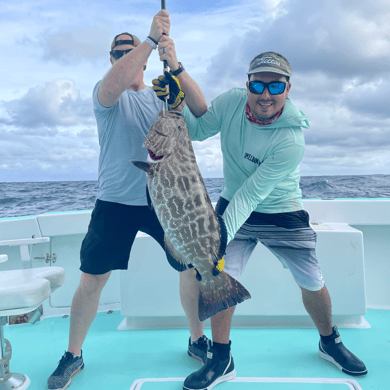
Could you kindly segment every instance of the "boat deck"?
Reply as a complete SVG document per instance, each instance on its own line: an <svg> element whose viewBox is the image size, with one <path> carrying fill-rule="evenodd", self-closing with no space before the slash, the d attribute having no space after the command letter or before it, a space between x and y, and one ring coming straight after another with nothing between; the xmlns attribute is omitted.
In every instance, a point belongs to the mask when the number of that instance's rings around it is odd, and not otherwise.
<svg viewBox="0 0 390 390"><path fill-rule="evenodd" d="M390 310L369 309L365 318L372 327L367 329L350 328L339 330L344 344L366 364L369 373L364 377L351 377L341 372L332 364L320 358L317 353L319 336L316 328L302 329L236 329L231 330L232 350L237 376L234 381L219 384L216 388L220 390L319 390L388 390L390 381ZM98 313L84 344L83 353L85 368L73 378L69 389L120 390L181 390L184 378L201 367L201 363L186 354L189 334L188 329L165 329L118 331L117 329L123 318L119 310L112 313ZM32 325L28 324L6 326L4 330L13 347L13 357L10 362L11 371L26 374L31 380L30 390L47 389L47 379L54 370L67 347L69 327L69 318L51 317ZM211 329L205 329L205 335L211 337Z"/></svg>

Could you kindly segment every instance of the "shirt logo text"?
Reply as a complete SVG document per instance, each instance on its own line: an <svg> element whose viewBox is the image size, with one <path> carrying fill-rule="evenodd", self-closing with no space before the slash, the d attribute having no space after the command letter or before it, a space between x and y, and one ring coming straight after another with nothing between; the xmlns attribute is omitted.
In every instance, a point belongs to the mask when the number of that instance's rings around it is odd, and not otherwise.
<svg viewBox="0 0 390 390"><path fill-rule="evenodd" d="M260 166L261 165L263 161L260 161L259 159L248 153L245 153L244 158L247 159L252 162Z"/></svg>

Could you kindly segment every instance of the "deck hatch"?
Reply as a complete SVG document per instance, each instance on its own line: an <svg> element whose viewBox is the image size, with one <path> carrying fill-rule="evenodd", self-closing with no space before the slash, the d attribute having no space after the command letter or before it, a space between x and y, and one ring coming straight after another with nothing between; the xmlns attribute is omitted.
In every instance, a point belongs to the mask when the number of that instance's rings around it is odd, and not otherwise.
<svg viewBox="0 0 390 390"><path fill-rule="evenodd" d="M292 389L297 390L363 390L356 380L347 378L283 378L249 377L236 377L236 378L223 384L224 388L227 390L290 390ZM176 390L179 388L177 382L183 382L186 378L149 378L147 379L139 379L133 382L129 390Z"/></svg>

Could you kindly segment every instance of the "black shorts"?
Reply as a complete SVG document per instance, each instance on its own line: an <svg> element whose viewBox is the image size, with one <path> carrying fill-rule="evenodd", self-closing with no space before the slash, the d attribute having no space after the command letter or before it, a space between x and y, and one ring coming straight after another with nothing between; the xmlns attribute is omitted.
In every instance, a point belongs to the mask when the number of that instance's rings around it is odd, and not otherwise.
<svg viewBox="0 0 390 390"><path fill-rule="evenodd" d="M164 233L155 213L147 206L132 206L111 202L103 201L98 199L92 212L87 234L82 242L80 254L81 263L80 270L85 273L97 275L103 274L113 270L123 270L127 269L130 255L130 251L138 231L146 233L152 237L164 248ZM168 254L168 260L172 266L172 257Z"/></svg>

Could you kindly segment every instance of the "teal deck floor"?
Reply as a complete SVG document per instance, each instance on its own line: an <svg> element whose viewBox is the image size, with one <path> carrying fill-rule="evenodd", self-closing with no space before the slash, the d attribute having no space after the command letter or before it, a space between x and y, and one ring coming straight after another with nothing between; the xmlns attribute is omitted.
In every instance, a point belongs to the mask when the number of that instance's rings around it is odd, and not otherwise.
<svg viewBox="0 0 390 390"><path fill-rule="evenodd" d="M368 369L368 375L360 378L353 378L341 372L332 364L318 357L318 333L316 329L232 329L231 334L233 356L238 377L329 378L355 379L363 390L390 390L390 311L369 309L365 317L372 327L368 329L339 329L344 343L351 351L364 361ZM179 378L187 376L201 367L201 363L186 354L189 333L187 329L169 329L118 331L117 328L123 318L118 311L111 314L99 313L92 325L83 347L83 353L85 368L73 378L69 389L74 390L86 389L103 390L129 390L135 380L143 378ZM10 362L11 371L27 374L31 381L30 390L38 390L47 389L47 379L54 370L67 347L69 327L69 318L54 317L45 319L33 325L27 324L4 327L5 337L10 340L13 350L13 356ZM349 386L284 384L254 383L237 383L231 382L218 385L217 390L283 390L287 389L312 390L347 390ZM162 384L144 383L141 390L182 390L182 381ZM212 330L206 329L205 334L210 338Z"/></svg>

